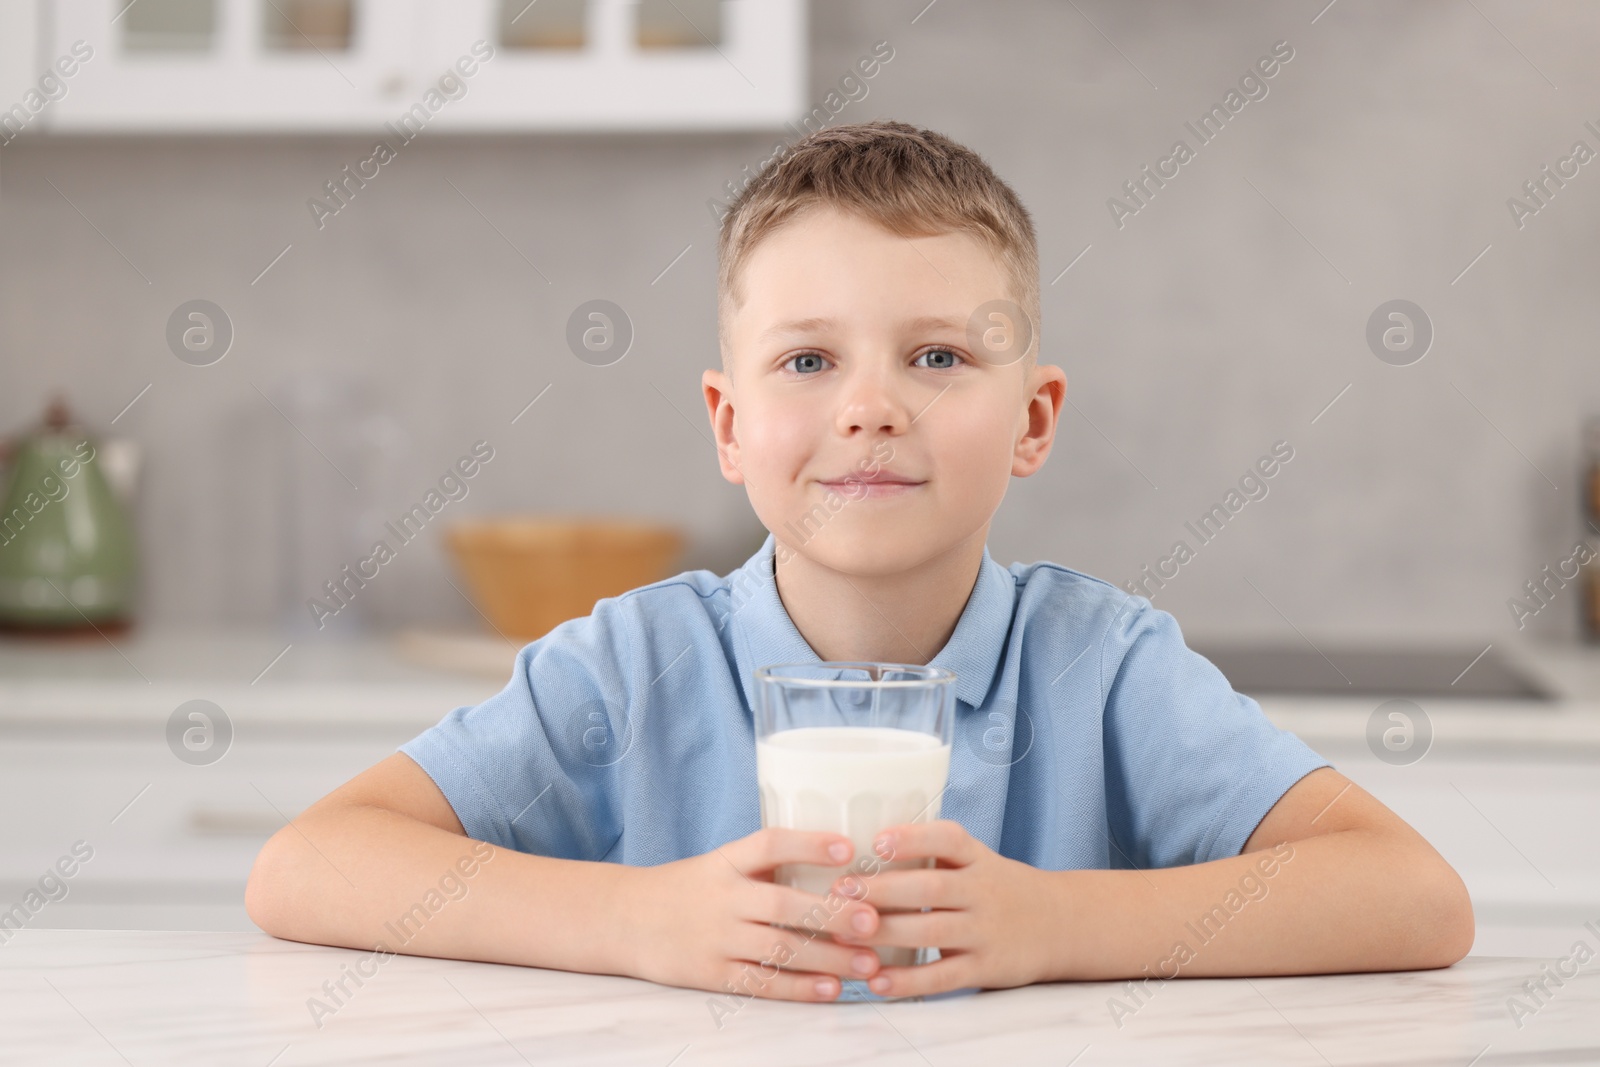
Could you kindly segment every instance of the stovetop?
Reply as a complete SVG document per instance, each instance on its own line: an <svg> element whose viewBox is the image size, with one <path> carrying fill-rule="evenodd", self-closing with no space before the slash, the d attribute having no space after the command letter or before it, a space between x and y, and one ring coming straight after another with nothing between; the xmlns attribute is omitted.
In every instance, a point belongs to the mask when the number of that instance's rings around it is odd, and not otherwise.
<svg viewBox="0 0 1600 1067"><path fill-rule="evenodd" d="M1191 645L1220 669L1237 691L1250 696L1295 695L1408 697L1550 701L1556 697L1490 647L1420 648L1381 648L1327 645L1316 646Z"/></svg>

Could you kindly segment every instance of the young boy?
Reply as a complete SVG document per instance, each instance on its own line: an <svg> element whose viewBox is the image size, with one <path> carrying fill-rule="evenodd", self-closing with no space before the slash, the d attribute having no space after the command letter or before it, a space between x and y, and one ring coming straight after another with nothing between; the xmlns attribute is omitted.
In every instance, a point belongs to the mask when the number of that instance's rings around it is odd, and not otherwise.
<svg viewBox="0 0 1600 1067"><path fill-rule="evenodd" d="M1446 967L1466 955L1475 935L1471 902L1457 873L1412 828L1260 711L1184 641L1174 617L1108 583L1050 563L999 565L987 553L987 530L1012 478L1034 474L1049 455L1066 389L1062 369L1036 362L1039 273L1032 219L1014 193L976 154L935 133L884 120L817 131L762 171L731 205L720 234L720 370L705 370L702 384L724 477L743 487L770 537L731 575L695 570L610 598L520 650L507 688L479 706L460 709L309 809L264 846L246 890L248 913L269 934L307 942L640 977L673 985L797 1000L831 1000L850 977L889 997L1070 979L1291 974ZM957 733L940 820L895 826L874 848L880 858L936 858L934 869L882 871L838 834L759 829L752 716L752 671L766 664L820 659L933 663L956 671ZM826 899L772 882L775 865L829 863L845 877ZM937 946L940 958L918 967L880 967L874 946Z"/></svg>

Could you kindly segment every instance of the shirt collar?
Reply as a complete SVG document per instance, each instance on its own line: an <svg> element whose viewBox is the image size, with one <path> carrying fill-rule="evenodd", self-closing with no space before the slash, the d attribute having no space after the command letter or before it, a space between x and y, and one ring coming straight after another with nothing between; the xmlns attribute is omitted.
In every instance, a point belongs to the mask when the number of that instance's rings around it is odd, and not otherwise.
<svg viewBox="0 0 1600 1067"><path fill-rule="evenodd" d="M741 682L749 707L756 707L753 672L757 667L780 663L815 663L821 660L798 631L778 595L773 570L775 535L769 534L763 545L745 564L729 575L733 645ZM981 707L989 694L1010 631L1015 605L1015 580L1008 570L992 559L986 544L976 582L950 639L928 665L949 668L956 673L955 691L958 700L974 708Z"/></svg>

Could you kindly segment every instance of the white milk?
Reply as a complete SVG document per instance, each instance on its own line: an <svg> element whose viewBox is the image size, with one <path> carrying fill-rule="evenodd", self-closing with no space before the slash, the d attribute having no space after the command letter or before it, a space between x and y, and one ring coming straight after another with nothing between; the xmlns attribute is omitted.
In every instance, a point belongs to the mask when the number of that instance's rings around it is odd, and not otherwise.
<svg viewBox="0 0 1600 1067"><path fill-rule="evenodd" d="M853 841L855 851L847 867L789 863L774 870L774 881L828 898L834 881L854 871L866 887L866 902L872 903L872 871L934 866L933 859L881 861L872 849L872 840L879 831L900 823L933 821L940 817L940 795L946 784L952 747L931 734L893 727L803 727L779 732L757 742L757 768L763 826L843 833ZM916 960L917 949L879 946L875 948L885 965L912 965Z"/></svg>

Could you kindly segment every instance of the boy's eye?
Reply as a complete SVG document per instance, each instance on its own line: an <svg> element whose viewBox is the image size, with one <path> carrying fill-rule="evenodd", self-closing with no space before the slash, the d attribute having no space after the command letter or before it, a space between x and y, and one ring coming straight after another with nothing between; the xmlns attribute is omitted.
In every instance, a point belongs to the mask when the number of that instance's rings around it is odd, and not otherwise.
<svg viewBox="0 0 1600 1067"><path fill-rule="evenodd" d="M950 369L966 362L952 350L947 348L931 348L920 354L913 365L927 366L932 369ZM802 352L790 357L783 365L802 375L807 375L823 369L827 363L824 356L814 352ZM927 357L935 361L927 364L920 362Z"/></svg>
<svg viewBox="0 0 1600 1067"><path fill-rule="evenodd" d="M936 364L928 364L934 369L948 369L959 364L962 360L952 350L944 348L933 348L924 352L918 357L918 361L926 357L935 357L940 361Z"/></svg>
<svg viewBox="0 0 1600 1067"><path fill-rule="evenodd" d="M785 365L797 363L820 370L824 361L822 356L817 353L806 352L797 354L786 361ZM810 373L810 370L800 369L798 373L805 374Z"/></svg>

